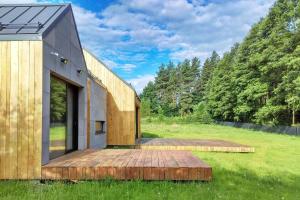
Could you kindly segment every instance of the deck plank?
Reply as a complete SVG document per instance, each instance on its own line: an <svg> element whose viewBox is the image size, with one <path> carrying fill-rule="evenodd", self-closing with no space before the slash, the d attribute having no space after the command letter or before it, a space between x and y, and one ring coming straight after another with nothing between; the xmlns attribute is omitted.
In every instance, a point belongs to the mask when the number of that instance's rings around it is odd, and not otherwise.
<svg viewBox="0 0 300 200"><path fill-rule="evenodd" d="M52 160L49 164L42 166L42 179L59 180L100 180L108 177L120 180L134 180L138 179L145 180L198 180L207 181L211 180L212 175L212 171L210 166L196 157L192 155L192 153L187 151L165 150L152 150L130 149L125 150L121 149L108 149L104 150L90 150L78 151L68 154L57 159Z"/></svg>
<svg viewBox="0 0 300 200"><path fill-rule="evenodd" d="M233 152L242 153L255 152L255 148L247 145L239 144L234 142L222 140L215 140L193 139L181 139L159 138L144 138L140 140L140 143L136 145L136 149L155 150L182 150L195 151L228 152Z"/></svg>

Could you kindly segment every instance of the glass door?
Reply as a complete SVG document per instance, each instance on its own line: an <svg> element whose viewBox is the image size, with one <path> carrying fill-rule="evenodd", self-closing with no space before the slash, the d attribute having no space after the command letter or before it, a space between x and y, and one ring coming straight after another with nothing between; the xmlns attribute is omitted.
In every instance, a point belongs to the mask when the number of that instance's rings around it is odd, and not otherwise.
<svg viewBox="0 0 300 200"><path fill-rule="evenodd" d="M50 92L50 145L49 143L50 160L61 156L73 150L77 149L77 139L78 141L77 124L78 114L77 110L78 104L77 99L78 97L76 87L72 86L65 82L51 75Z"/></svg>

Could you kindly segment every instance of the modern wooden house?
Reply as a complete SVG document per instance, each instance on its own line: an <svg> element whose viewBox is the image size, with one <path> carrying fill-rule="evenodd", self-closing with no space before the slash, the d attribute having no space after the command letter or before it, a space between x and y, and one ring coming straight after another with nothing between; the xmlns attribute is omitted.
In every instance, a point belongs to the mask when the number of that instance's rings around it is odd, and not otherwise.
<svg viewBox="0 0 300 200"><path fill-rule="evenodd" d="M82 49L73 14L71 4L37 4L27 5L0 5L0 179L40 179L42 166L48 163L51 159L57 158L75 150L82 150L90 148L104 148L108 145L134 145L137 138L141 137L139 125L139 100L134 90L125 82L114 74L98 60L88 52Z"/></svg>

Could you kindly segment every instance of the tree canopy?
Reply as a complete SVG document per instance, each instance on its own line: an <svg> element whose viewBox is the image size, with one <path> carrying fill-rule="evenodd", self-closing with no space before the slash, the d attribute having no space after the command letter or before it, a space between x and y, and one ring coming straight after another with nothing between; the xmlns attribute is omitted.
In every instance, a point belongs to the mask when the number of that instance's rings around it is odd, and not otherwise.
<svg viewBox="0 0 300 200"><path fill-rule="evenodd" d="M156 114L160 108L165 116L189 115L194 112L195 105L202 103L207 111L213 119L225 121L254 122L253 123L277 125L278 124L294 124L299 122L300 100L300 0L278 0L270 10L267 16L253 26L243 41L239 44L235 44L229 52L224 53L221 58L214 50L210 57L205 60L201 67L198 57L191 60L186 59L182 62L175 65L171 62L160 67L154 82L150 82L145 88L140 97L150 100L151 113Z"/></svg>

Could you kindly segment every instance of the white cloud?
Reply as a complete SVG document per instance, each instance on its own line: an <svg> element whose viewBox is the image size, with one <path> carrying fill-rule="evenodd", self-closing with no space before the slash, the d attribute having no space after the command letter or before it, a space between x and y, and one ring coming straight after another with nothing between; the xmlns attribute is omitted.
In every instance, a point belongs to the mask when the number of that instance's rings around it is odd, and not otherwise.
<svg viewBox="0 0 300 200"><path fill-rule="evenodd" d="M144 75L140 75L136 78L130 79L126 81L131 84L135 89L138 94L140 94L145 86L151 81L154 81L154 75L148 74Z"/></svg>
<svg viewBox="0 0 300 200"><path fill-rule="evenodd" d="M107 48L109 44L113 44L119 40L124 34L124 31L118 30L109 29L104 27L102 27L102 22L98 15L95 13L75 5L73 5L74 14L76 23L79 31L81 40L83 44L94 52L98 55L101 54L99 55L106 53L105 48ZM110 53L110 52L112 48L108 48L107 52Z"/></svg>
<svg viewBox="0 0 300 200"><path fill-rule="evenodd" d="M111 60L105 59L104 61L103 59L101 60L104 64L105 63L106 66L111 69L115 68L118 64Z"/></svg>
<svg viewBox="0 0 300 200"><path fill-rule="evenodd" d="M169 58L178 61L196 56L203 60L209 56L214 49L221 54L230 49L233 44L242 40L250 29L252 25L265 15L275 0L211 0L209 1L203 0L119 0L99 12L91 11L73 4L74 13L83 46L87 47L111 68L118 68L129 74L135 69L141 66L151 66L140 64L146 61L149 62L152 49L169 52ZM15 0L14 3L26 3L35 2L35 0ZM0 0L0 3L12 3L8 0ZM142 79L139 75L137 78L132 80L136 82ZM123 65L119 63L128 63ZM148 78L153 75L147 75Z"/></svg>
<svg viewBox="0 0 300 200"><path fill-rule="evenodd" d="M90 46L97 46L96 51L104 57L111 57L115 56L124 62L132 61L137 63L141 61L126 55L129 52L147 52L154 48L161 50L169 50L171 58L179 61L185 58L197 56L204 60L214 49L221 53L229 49L236 42L240 41L250 29L252 25L265 15L275 0L239 0L223 1L217 0L206 3L203 1L195 0L191 1L183 0L123 0L110 6L99 13L83 12L89 15L91 19L78 20L83 22L82 27L87 23L97 28L79 31L84 35L88 35L88 38L99 38L96 40L92 40L85 42ZM81 14L83 10L77 9ZM79 29L82 30L81 26L79 22ZM109 47L110 51L106 51Z"/></svg>
<svg viewBox="0 0 300 200"><path fill-rule="evenodd" d="M169 50L172 59L181 60L187 57L198 56L203 60L209 55L212 50L216 50L221 53L229 49L233 43L240 41L250 29L253 23L257 22L260 18L266 14L268 10L275 0L232 0L228 1L214 0L208 2L204 0L141 0L120 0L104 9L100 12L93 12L75 5L73 5L74 13L82 42L87 47L104 60L112 60L116 63L120 62L125 63L140 62L147 59L147 52L154 48L161 50ZM128 52L142 54L143 58L139 59L132 55L128 55ZM36 0L17 0L13 2L19 3L33 2ZM9 3L9 0L0 0L0 2L4 2Z"/></svg>
<svg viewBox="0 0 300 200"><path fill-rule="evenodd" d="M135 67L136 69L136 65L132 64L124 64L120 66L120 68L127 72L131 72Z"/></svg>

